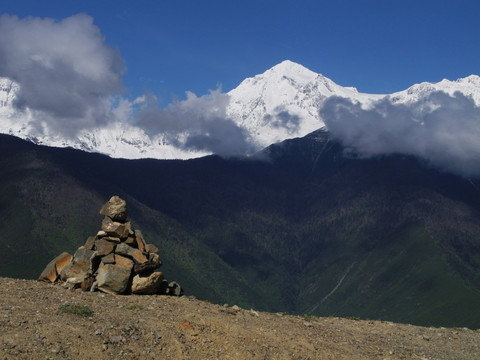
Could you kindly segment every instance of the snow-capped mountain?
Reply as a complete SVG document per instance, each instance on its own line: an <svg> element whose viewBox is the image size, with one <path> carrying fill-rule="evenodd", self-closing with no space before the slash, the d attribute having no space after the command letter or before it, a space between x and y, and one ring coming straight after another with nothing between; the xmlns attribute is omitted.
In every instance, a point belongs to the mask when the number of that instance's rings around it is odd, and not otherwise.
<svg viewBox="0 0 480 360"><path fill-rule="evenodd" d="M227 93L229 100L225 113L227 117L245 132L254 149L260 149L274 143L290 138L303 136L325 125L318 112L324 100L331 96L339 96L361 103L363 107L368 107L375 101L388 97L392 103L411 103L427 96L435 91L443 91L451 95L457 91L473 98L478 106L480 102L480 77L475 75L454 81L444 80L438 83L422 83L393 94L362 94L352 87L342 87L331 80L296 63L287 60L261 74L246 79L236 88ZM188 128L177 134L177 138L161 133L150 137L144 129L124 121L111 122L95 129L81 130L73 139L54 132L36 118L35 113L28 108L20 110L15 107L16 94L20 91L19 85L8 79L0 78L0 133L9 134L41 144L58 147L71 147L90 152L97 152L120 158L131 158L186 159L208 155L207 151L192 150L178 145L182 137L188 136Z"/></svg>
<svg viewBox="0 0 480 360"><path fill-rule="evenodd" d="M324 122L318 114L318 110L323 101L327 98L334 95L343 97L366 104L382 97L382 95L362 94L352 87L342 87L331 80L296 63L286 60L263 73L252 78L247 78L236 88L229 92L230 98L227 114L241 127L247 130L257 144L262 147L290 138L303 136L324 126Z"/></svg>

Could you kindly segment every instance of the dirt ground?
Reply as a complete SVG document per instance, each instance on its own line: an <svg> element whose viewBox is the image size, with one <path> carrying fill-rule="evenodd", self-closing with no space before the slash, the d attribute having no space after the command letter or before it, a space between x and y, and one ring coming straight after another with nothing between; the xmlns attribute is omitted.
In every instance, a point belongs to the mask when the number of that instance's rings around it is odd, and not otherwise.
<svg viewBox="0 0 480 360"><path fill-rule="evenodd" d="M480 359L480 331L454 328L428 328L388 322L333 318L314 318L262 312L230 306L216 305L190 297L146 296L135 295L121 296L68 290L61 286L28 280L0 278L0 359L237 359ZM62 310L66 304L86 305L94 314L88 317Z"/></svg>

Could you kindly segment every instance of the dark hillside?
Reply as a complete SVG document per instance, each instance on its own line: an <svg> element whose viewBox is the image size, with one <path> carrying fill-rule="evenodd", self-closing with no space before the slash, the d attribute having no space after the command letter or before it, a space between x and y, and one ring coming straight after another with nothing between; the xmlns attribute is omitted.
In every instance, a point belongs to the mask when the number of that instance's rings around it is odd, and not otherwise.
<svg viewBox="0 0 480 360"><path fill-rule="evenodd" d="M5 221L0 226L2 253L1 275L34 278L53 255L65 250L72 251L98 228L98 208L110 195L117 194L128 200L132 220L162 251L167 276L178 280L190 294L219 303L227 302L267 310L384 319L427 325L480 327L480 315L472 310L480 306L480 183L429 169L413 157L393 156L371 159L360 159L348 153L337 143L330 141L327 133L315 132L304 138L291 140L269 147L252 159L225 159L213 156L188 161L122 160L75 150L40 147L8 136L0 136L0 167L3 172L0 182L0 214ZM11 259L22 259L22 267Z"/></svg>

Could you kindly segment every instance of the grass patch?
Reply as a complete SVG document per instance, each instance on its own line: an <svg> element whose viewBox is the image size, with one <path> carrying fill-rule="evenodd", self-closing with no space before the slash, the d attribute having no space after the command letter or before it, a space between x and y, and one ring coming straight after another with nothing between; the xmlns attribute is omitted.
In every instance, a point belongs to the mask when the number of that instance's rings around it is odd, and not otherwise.
<svg viewBox="0 0 480 360"><path fill-rule="evenodd" d="M126 307L129 310L142 310L145 308L142 305L138 304L132 304Z"/></svg>
<svg viewBox="0 0 480 360"><path fill-rule="evenodd" d="M360 317L354 316L349 316L345 319L356 321L360 321L361 320Z"/></svg>
<svg viewBox="0 0 480 360"><path fill-rule="evenodd" d="M93 316L94 312L92 309L85 305L66 303L68 304L63 304L59 306L59 310L64 313L68 313L78 315L84 317L89 317Z"/></svg>

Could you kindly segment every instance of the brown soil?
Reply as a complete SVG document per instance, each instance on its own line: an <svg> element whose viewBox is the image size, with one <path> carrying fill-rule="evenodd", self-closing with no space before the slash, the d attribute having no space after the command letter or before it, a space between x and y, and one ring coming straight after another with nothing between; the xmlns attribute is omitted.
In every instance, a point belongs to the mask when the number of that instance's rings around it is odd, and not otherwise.
<svg viewBox="0 0 480 360"><path fill-rule="evenodd" d="M36 281L0 278L0 359L224 359L480 359L480 331L445 328L428 328L387 322L332 318L307 319L303 317L259 312L234 306L221 306L187 297L178 298L165 296L119 296L68 290L59 285L52 285ZM61 311L61 304L84 304L95 312L89 317Z"/></svg>

